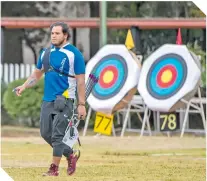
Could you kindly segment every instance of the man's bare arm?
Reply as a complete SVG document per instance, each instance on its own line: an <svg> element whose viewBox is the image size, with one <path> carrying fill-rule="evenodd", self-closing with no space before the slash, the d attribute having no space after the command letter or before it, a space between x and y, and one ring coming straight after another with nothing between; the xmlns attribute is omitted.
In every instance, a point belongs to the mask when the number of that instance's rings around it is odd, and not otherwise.
<svg viewBox="0 0 207 181"><path fill-rule="evenodd" d="M79 74L81 75L76 75L77 83L78 97L78 102L79 100L78 104L85 104L85 74Z"/></svg>
<svg viewBox="0 0 207 181"><path fill-rule="evenodd" d="M44 73L44 71L43 70L35 69L34 71L28 78L23 85L25 88L33 87L35 84L36 86L36 84L40 79Z"/></svg>

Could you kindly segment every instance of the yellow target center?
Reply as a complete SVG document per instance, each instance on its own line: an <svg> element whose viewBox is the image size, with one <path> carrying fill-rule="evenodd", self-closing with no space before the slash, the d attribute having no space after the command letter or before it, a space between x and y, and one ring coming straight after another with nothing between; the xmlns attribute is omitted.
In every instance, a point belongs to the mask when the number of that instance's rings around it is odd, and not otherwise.
<svg viewBox="0 0 207 181"><path fill-rule="evenodd" d="M104 75L103 76L103 80L105 83L109 83L113 80L114 76L113 72L111 71L106 71Z"/></svg>
<svg viewBox="0 0 207 181"><path fill-rule="evenodd" d="M163 83L167 83L171 81L172 77L172 72L169 70L167 70L163 72L161 78L161 79Z"/></svg>

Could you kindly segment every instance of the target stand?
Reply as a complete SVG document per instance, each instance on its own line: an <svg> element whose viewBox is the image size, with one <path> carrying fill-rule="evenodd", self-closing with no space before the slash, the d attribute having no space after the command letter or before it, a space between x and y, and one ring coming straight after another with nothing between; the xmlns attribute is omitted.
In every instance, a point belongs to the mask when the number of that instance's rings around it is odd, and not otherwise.
<svg viewBox="0 0 207 181"><path fill-rule="evenodd" d="M206 120L204 112L203 103L204 102L205 102L205 99L203 102L202 96L201 98L201 93L200 88L199 86L197 91L198 95L198 98L193 98L188 101L183 98L182 100L181 98L181 102L185 103L187 107L185 111L185 112L182 128L180 137L182 138L184 135L186 127L187 121L188 121L189 113L200 113L201 116L204 129L205 134L206 132ZM190 110L191 107L195 109L196 110Z"/></svg>
<svg viewBox="0 0 207 181"><path fill-rule="evenodd" d="M121 134L120 136L123 137L125 132L125 131L134 132L141 132L141 135L143 135L145 131L146 130L144 130L147 123L147 131L146 131L150 136L152 135L150 125L149 118L151 114L151 110L149 110L149 109L144 102L141 96L135 95L132 100L128 103L128 106L124 109L120 109L122 110L117 111L117 116L119 119L119 115L120 113L124 115L124 117L122 129ZM136 112L138 117L138 120L142 123L142 127L140 131L140 129L131 129L131 125L130 114L131 113L133 112ZM140 113L144 113L143 119L142 117L140 114ZM127 123L128 125L128 130L127 127ZM133 106L134 108L131 107Z"/></svg>
<svg viewBox="0 0 207 181"><path fill-rule="evenodd" d="M182 128L181 137L183 136L189 112L193 112L189 108L192 107L198 111L201 115L203 123L205 130L205 118L203 110L203 106L201 102L200 87L199 89L201 74L201 68L199 58L193 53L189 51L185 45L181 45L165 44L158 49L154 52L145 60L143 64L137 89L144 100L148 108L154 111L166 113L177 111L181 108L185 108L187 106L185 114ZM199 104L200 102L200 106L196 106L193 102L194 99L192 99L196 92L197 90L199 96L198 101ZM143 127L146 123L146 120L143 121Z"/></svg>
<svg viewBox="0 0 207 181"><path fill-rule="evenodd" d="M131 101L133 96L137 90L137 86L141 69L141 63L133 53L127 49L125 45L116 45L110 44L112 45L106 45L99 50L95 55L87 64L86 69L86 76L91 73L99 77L99 79L87 101L90 107L88 113L84 130L83 135L86 135L86 132L91 114L92 110L110 115L115 113L116 111L125 108L126 104ZM116 134L113 127L112 131L114 136ZM127 103L123 101L126 99Z"/></svg>
<svg viewBox="0 0 207 181"><path fill-rule="evenodd" d="M93 108L89 107L86 119L83 132L83 136L85 136L87 131L88 126L91 115L92 111L92 109Z"/></svg>

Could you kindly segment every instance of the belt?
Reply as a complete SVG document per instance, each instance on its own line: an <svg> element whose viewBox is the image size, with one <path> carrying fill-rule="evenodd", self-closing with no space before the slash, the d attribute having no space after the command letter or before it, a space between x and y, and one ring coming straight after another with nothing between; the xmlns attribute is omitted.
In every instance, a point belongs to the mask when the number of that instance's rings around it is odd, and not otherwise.
<svg viewBox="0 0 207 181"><path fill-rule="evenodd" d="M74 104L75 100L74 98L66 98L66 100L69 100L73 102Z"/></svg>

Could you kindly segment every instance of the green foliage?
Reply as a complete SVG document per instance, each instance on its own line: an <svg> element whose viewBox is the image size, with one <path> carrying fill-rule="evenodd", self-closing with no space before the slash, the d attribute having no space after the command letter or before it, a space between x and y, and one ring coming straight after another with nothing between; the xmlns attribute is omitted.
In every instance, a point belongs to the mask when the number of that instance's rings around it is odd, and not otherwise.
<svg viewBox="0 0 207 181"><path fill-rule="evenodd" d="M1 81L1 98L2 98L7 88L7 84L2 80ZM1 104L2 106L2 101Z"/></svg>
<svg viewBox="0 0 207 181"><path fill-rule="evenodd" d="M25 81L25 79L22 79L14 81L12 83L8 84L8 87L3 97L3 104L9 115L13 118L29 119L31 120L31 124L30 124L33 128L35 125L35 123L39 122L40 111L41 101L42 103L43 89L43 80L40 80L38 84L32 88L26 89L22 94L20 97L16 96L14 92L12 92L13 89L18 86L23 84Z"/></svg>
<svg viewBox="0 0 207 181"><path fill-rule="evenodd" d="M206 88L206 54L201 48L201 47L196 44L188 44L187 46L189 50L193 52L198 56L200 56L201 60L202 72L201 78L202 82L202 87L205 88Z"/></svg>
<svg viewBox="0 0 207 181"><path fill-rule="evenodd" d="M11 118L8 114L3 105L3 101L1 101L1 121L1 125L13 125L14 123L13 119L11 119ZM1 100L2 100L4 94L7 89L7 85L2 79L1 82Z"/></svg>
<svg viewBox="0 0 207 181"><path fill-rule="evenodd" d="M193 2L178 2L180 1L172 2L150 2L144 1L146 2L140 1L126 2L107 2L107 16L111 18L122 18L120 17L129 18L172 18L195 17L204 17L203 13L200 10ZM140 34L141 38L142 51L144 59L148 56L154 51L162 45L166 43L176 43L176 35L177 33L175 29L166 29L168 30L161 29L153 30L142 30ZM188 30L186 29L182 29L183 44L192 43L198 40L198 44L202 45L204 40L203 41L202 29L192 29ZM127 29L108 29L108 43L113 44L124 44L126 37L127 33Z"/></svg>
<svg viewBox="0 0 207 181"><path fill-rule="evenodd" d="M172 18L177 17L181 18L182 17L205 17L205 14L192 2L181 2L177 1L173 2L174 1L168 2L159 1L155 2L149 1L142 2L144 1L131 1L133 2L122 1L118 2L110 1L106 4L108 5L107 12L108 17L114 17L112 18L123 17L147 17L145 18L152 17L161 17L166 18L170 17Z"/></svg>

